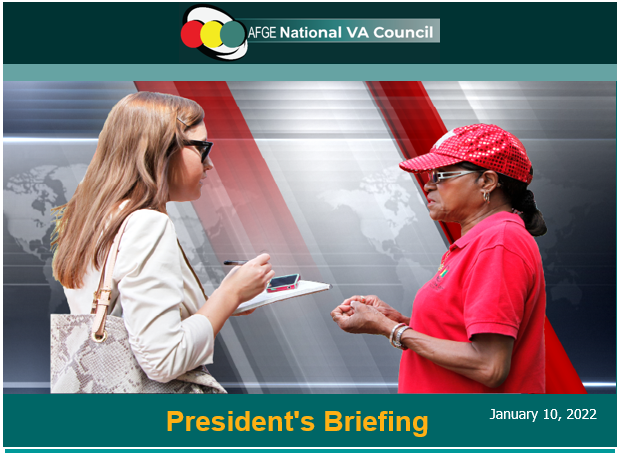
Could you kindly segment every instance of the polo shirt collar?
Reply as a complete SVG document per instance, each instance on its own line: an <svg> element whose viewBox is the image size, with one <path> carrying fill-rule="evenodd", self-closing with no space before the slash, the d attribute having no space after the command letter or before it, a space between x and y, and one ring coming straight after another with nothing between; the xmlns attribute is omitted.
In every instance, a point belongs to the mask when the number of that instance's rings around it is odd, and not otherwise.
<svg viewBox="0 0 617 453"><path fill-rule="evenodd" d="M524 222L520 216L511 212L502 211L485 218L469 230L469 232L454 242L450 248L452 250L456 247L461 248L465 247L468 243L488 229L503 222L514 222L524 227Z"/></svg>

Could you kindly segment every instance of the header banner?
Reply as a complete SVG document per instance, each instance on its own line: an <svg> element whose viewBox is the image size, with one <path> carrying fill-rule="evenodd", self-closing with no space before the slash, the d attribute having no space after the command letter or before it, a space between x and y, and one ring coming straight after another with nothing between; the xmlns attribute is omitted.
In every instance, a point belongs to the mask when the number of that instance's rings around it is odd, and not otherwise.
<svg viewBox="0 0 617 453"><path fill-rule="evenodd" d="M613 42L613 18L617 16L617 3L591 3L582 8L576 3L518 3L515 8L511 3L230 3L109 3L103 8L97 3L79 3L6 3L3 28L5 64L359 64L613 64L617 62L617 53L604 51L601 44ZM38 17L46 17L45 42L35 33L23 33L23 22L14 18L31 17L34 7ZM577 27L564 31L564 23L569 23L572 17L577 17L577 24L593 24L589 29Z"/></svg>

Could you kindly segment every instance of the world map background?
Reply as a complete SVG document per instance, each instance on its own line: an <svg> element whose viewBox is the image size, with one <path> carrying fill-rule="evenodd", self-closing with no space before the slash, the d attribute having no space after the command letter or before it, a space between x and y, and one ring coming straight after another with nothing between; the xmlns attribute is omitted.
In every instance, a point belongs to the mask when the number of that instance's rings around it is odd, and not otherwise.
<svg viewBox="0 0 617 453"><path fill-rule="evenodd" d="M361 83L233 83L228 84L322 274L336 285L333 292L308 298L301 306L278 304L251 316L252 320L231 320L218 341L213 374L240 392L356 392L395 391L398 355L377 339L343 335L329 319L329 311L343 298L356 293L377 293L405 314L411 312L414 294L432 275L446 246L437 226L429 219L416 183L396 166L401 158ZM527 147L537 172L532 187L551 231L538 240L546 272L549 317L583 381L615 381L615 84L585 83L424 83L448 128L476 122L496 123L516 134ZM31 85L5 82L4 199L4 279L5 391L44 391L48 376L49 314L69 311L61 287L51 276L50 236L52 229L50 208L65 204L81 180L97 144L95 139L112 104L136 88L129 82L122 84ZM237 206L226 205L203 225L189 202L168 207L180 240L208 293L213 291L225 274L210 244L220 233L220 218L233 215ZM53 93L53 100L41 98L41 88ZM319 159L306 159L319 146ZM65 108L70 99L85 105ZM333 363L343 364L333 371Z"/></svg>

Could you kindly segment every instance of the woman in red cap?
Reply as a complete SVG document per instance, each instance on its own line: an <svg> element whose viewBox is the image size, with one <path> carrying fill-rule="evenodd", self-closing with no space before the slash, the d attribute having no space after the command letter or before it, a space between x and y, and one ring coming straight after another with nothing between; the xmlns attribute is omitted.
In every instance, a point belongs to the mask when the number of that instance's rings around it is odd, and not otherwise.
<svg viewBox="0 0 617 453"><path fill-rule="evenodd" d="M535 204L533 193L527 189L534 172L523 145L515 136L494 125L477 124L454 129L442 137L427 154L401 163L401 169L414 173L429 172L430 178L425 187L430 215L433 220L461 224L461 236L446 252L434 277L419 290L415 298L411 318L405 317L375 296L352 296L331 312L333 319L343 330L353 333L381 334L389 338L392 345L403 350L399 374L399 393L482 393L486 392L545 393L544 319L546 298L544 276L540 254L534 237L546 233L546 225Z"/></svg>

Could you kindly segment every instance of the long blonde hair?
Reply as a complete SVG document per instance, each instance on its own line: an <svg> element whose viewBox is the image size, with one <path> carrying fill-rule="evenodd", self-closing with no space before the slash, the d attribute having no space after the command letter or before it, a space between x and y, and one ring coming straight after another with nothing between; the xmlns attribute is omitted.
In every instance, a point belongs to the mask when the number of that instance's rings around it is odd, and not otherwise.
<svg viewBox="0 0 617 453"><path fill-rule="evenodd" d="M83 279L90 264L98 270L105 261L107 253L120 226L127 216L136 210L148 208L163 211L169 198L167 176L170 157L182 148L187 138L185 134L186 129L203 121L204 111L195 101L161 93L139 92L125 97L116 104L110 112L99 137L97 149L84 178L68 203L53 210L56 216L56 223L52 238L52 246L54 250L53 275L66 288L80 288L83 284ZM126 199L127 203L120 212L118 207Z"/></svg>

